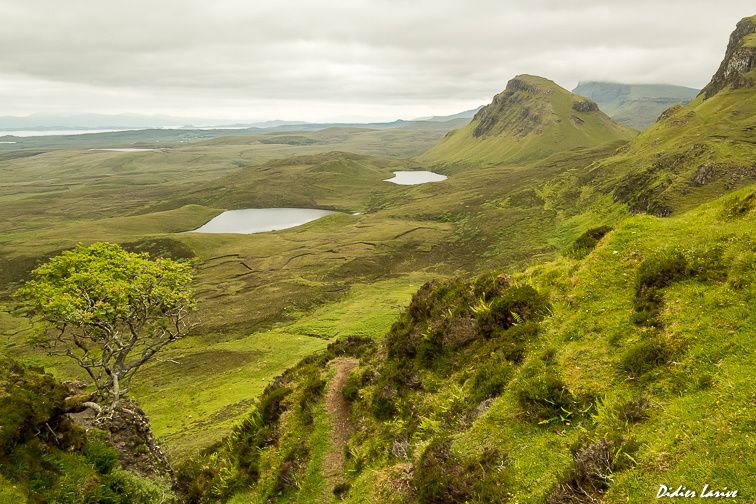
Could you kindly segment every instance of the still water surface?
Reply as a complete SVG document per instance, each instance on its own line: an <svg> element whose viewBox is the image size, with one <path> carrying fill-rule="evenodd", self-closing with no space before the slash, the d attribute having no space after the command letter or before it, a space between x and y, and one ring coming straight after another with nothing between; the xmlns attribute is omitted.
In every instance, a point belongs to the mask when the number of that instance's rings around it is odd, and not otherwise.
<svg viewBox="0 0 756 504"><path fill-rule="evenodd" d="M264 208L260 209L246 209L226 211L192 232L211 233L227 233L250 234L292 228L312 221L333 213L332 211L316 209L290 208Z"/></svg>
<svg viewBox="0 0 756 504"><path fill-rule="evenodd" d="M439 182L447 179L447 177L443 175L428 171L394 171L395 176L393 178L384 180L384 181L402 185L415 185L433 182Z"/></svg>

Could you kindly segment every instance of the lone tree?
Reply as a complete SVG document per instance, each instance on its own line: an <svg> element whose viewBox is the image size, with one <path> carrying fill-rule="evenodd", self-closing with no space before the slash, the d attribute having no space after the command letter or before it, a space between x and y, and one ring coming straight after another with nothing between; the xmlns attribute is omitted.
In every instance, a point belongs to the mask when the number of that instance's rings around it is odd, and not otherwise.
<svg viewBox="0 0 756 504"><path fill-rule="evenodd" d="M186 316L196 307L190 285L192 280L191 265L163 258L151 260L148 255L125 251L118 244L96 243L64 252L32 271L32 278L18 292L30 312L48 323L47 331L32 342L54 354L68 356L87 372L96 386L98 399L110 402L110 408L114 407L122 395L127 393L132 379L142 365L167 345L181 338L188 330Z"/></svg>

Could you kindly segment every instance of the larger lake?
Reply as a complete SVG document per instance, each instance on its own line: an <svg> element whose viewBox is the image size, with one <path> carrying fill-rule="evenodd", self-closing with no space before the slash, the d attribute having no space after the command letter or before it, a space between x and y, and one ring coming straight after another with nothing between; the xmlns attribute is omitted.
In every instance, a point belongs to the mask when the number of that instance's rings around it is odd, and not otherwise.
<svg viewBox="0 0 756 504"><path fill-rule="evenodd" d="M447 179L447 177L443 175L428 171L395 171L393 178L384 180L384 181L402 185L415 185L433 182L439 182Z"/></svg>
<svg viewBox="0 0 756 504"><path fill-rule="evenodd" d="M315 220L332 213L332 211L316 209L290 208L265 208L261 209L247 209L226 211L192 232L211 233L226 233L249 234L292 228Z"/></svg>

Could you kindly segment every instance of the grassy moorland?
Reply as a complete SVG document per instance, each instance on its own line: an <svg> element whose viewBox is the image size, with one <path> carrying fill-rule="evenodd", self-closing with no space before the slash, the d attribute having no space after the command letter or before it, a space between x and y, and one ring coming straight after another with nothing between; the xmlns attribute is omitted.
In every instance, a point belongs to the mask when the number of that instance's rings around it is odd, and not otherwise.
<svg viewBox="0 0 756 504"><path fill-rule="evenodd" d="M11 289L38 260L79 242L115 241L139 250L197 261L196 288L199 298L197 333L169 350L137 379L136 396L153 419L155 431L170 454L182 456L218 440L251 406L253 399L274 376L312 351L324 347L326 339L355 333L379 337L419 285L434 277L475 271L493 264L523 264L535 257L548 257L582 228L574 222L553 237L555 224L569 220L569 213L548 207L532 185L548 176L604 156L608 150L593 150L554 158L540 165L477 170L455 175L442 184L406 187L381 182L395 169L418 168L418 163L342 153L302 156L236 169L234 174L203 182L207 175L202 171L192 186L144 185L132 192L119 191L118 182L103 174L100 182L81 174L75 190L32 195L6 194L3 210L7 215L2 241L3 277ZM343 212L291 230L253 235L215 235L187 233L224 209L262 206L307 206L339 209ZM63 360L44 357L23 344L30 331L25 320L10 316L8 302L2 321L5 352L48 367L62 377L80 377L75 368ZM89 170L102 172L116 158L122 163L132 155L141 166L134 180L161 169L149 163L176 155L176 167L189 153L165 153L107 153ZM75 172L76 156L69 152L71 172ZM13 167L12 173L19 175L31 167ZM42 197L46 206L31 213ZM152 201L153 190L166 192ZM93 216L87 205L102 209ZM83 161L94 155L87 152L79 154Z"/></svg>
<svg viewBox="0 0 756 504"><path fill-rule="evenodd" d="M422 123L395 129L340 129L196 138L163 137L159 152L88 151L104 146L102 138L38 140L34 145L2 144L0 196L0 326L3 354L46 367L61 379L82 378L75 366L30 348L25 340L38 329L14 310L11 294L36 263L76 244L103 240L121 243L127 248L195 262L198 308L195 332L164 352L138 375L133 394L150 416L155 434L178 468L179 491L191 502L324 502L341 498L354 502L495 502L512 498L526 502L645 501L659 482L708 482L752 495L746 476L753 474L750 370L753 366L754 196L753 88L753 71L682 107L674 108L640 136L614 123L590 103L541 78L520 76L468 125L442 138L446 125ZM191 233L195 228L226 209L270 207L324 207L337 213L293 229L252 235ZM448 175L445 182L413 186L384 183L394 170L429 168ZM0 491L15 496L30 491L0 479ZM105 471L94 477L102 490L118 483ZM120 145L108 134L113 146L140 146L131 131ZM750 37L732 50L749 50Z"/></svg>

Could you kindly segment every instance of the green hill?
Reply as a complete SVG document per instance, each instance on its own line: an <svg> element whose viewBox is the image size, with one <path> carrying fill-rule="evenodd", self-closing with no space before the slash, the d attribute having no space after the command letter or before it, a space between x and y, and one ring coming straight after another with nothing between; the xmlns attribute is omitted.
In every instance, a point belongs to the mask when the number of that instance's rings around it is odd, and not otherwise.
<svg viewBox="0 0 756 504"><path fill-rule="evenodd" d="M673 106L664 113L656 123L613 156L596 163L582 179L612 193L615 201L627 204L632 212L642 211L664 216L676 210L687 209L756 180L756 89L756 48L750 45L756 33L756 21L752 18L744 18L737 26L731 37L724 60L712 80L691 104Z"/></svg>
<svg viewBox="0 0 756 504"><path fill-rule="evenodd" d="M628 140L634 136L632 131L615 123L597 108L595 103L572 94L548 79L527 75L520 75L509 81L504 91L494 97L492 103L479 110L467 126L449 133L439 144L418 157L418 161L437 164L464 163L498 164L526 162L545 158L557 152L584 147L593 147L611 142Z"/></svg>
<svg viewBox="0 0 756 504"><path fill-rule="evenodd" d="M664 110L675 104L686 104L693 100L700 90L686 87L662 84L626 84L603 82L581 82L572 92L596 102L601 110L619 123L638 130L644 130L654 123Z"/></svg>

